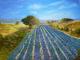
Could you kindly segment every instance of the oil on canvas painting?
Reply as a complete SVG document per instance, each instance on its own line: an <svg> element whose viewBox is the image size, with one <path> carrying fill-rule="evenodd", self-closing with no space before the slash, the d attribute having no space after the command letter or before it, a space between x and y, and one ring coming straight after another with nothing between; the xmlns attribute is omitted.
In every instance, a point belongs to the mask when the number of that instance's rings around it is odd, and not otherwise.
<svg viewBox="0 0 80 60"><path fill-rule="evenodd" d="M80 60L80 0L0 0L0 60Z"/></svg>

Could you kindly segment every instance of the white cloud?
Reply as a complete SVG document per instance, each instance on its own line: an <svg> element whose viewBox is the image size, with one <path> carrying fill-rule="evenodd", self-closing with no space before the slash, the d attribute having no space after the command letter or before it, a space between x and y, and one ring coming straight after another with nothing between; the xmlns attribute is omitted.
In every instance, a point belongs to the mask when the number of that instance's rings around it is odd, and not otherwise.
<svg viewBox="0 0 80 60"><path fill-rule="evenodd" d="M27 7L30 9L35 10L37 10L43 8L43 5L39 4L35 4L37 3L33 4Z"/></svg>
<svg viewBox="0 0 80 60"><path fill-rule="evenodd" d="M70 8L77 7L77 4L73 3L73 4L62 5L57 9L65 9Z"/></svg>
<svg viewBox="0 0 80 60"><path fill-rule="evenodd" d="M46 9L48 10L42 11L42 12L46 14L46 13L49 14L55 13L57 10L70 8L75 7L78 5L74 3L72 4L67 4L66 2L66 5L64 1L56 1L58 2L54 2L47 5L37 4L37 3L29 5L28 8L30 13L36 15L38 14L38 10L39 10L51 7L56 7L57 5L57 9L55 10L56 9L52 10L53 9L50 10Z"/></svg>
<svg viewBox="0 0 80 60"><path fill-rule="evenodd" d="M55 2L51 3L47 6L55 6L63 3L65 1L57 1Z"/></svg>
<svg viewBox="0 0 80 60"><path fill-rule="evenodd" d="M31 14L35 15L39 12L36 11L30 11Z"/></svg>
<svg viewBox="0 0 80 60"><path fill-rule="evenodd" d="M33 10L37 10L45 8L48 8L52 6L56 6L63 3L63 1L55 1L57 2L50 3L46 5L42 4L39 4L35 3L28 6L28 8Z"/></svg>

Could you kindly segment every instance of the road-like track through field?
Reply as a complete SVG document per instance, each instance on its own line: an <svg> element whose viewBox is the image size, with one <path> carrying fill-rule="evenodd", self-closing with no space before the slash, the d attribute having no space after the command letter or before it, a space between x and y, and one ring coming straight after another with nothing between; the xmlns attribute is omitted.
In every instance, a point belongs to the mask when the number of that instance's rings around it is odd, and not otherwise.
<svg viewBox="0 0 80 60"><path fill-rule="evenodd" d="M9 57L9 59L7 60L74 60L77 55L77 49L80 48L80 41L78 41L78 40L67 35L62 32L59 31L55 29L53 29L50 27L46 25L41 25L39 26L34 30L27 36L25 36L25 37L19 46L13 51Z"/></svg>

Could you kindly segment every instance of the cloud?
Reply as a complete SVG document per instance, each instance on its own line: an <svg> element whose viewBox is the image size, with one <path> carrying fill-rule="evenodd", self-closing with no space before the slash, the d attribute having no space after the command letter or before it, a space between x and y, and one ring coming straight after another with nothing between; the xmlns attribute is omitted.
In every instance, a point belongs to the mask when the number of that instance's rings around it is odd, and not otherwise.
<svg viewBox="0 0 80 60"><path fill-rule="evenodd" d="M77 4L73 3L74 4L68 4L64 5L66 4L59 6L58 10L59 9L65 9L70 8L77 7Z"/></svg>
<svg viewBox="0 0 80 60"><path fill-rule="evenodd" d="M65 1L57 1L55 2L51 3L47 6L56 6L61 4Z"/></svg>
<svg viewBox="0 0 80 60"><path fill-rule="evenodd" d="M39 4L35 4L37 3L33 4L27 7L30 9L35 10L37 10L43 8L43 5Z"/></svg>
<svg viewBox="0 0 80 60"><path fill-rule="evenodd" d="M47 8L54 6L56 6L63 3L63 1L55 1L57 2L53 2L46 5L42 4L39 4L35 3L28 6L28 9L37 10Z"/></svg>
<svg viewBox="0 0 80 60"><path fill-rule="evenodd" d="M61 10L61 9L68 9L68 8L76 7L78 5L74 3L70 4L69 3L65 3L65 1L56 1L56 2L53 2L46 5L43 4L37 4L36 2L35 4L28 5L28 8L29 10L28 10L30 14L37 15L43 13L43 15L45 14L45 15L48 15L49 14L49 15L53 13L54 14L55 12L57 13L57 11ZM54 8L54 7L57 7L57 8ZM51 7L51 9L49 9ZM40 12L42 12L40 13ZM52 7L53 7L53 8Z"/></svg>

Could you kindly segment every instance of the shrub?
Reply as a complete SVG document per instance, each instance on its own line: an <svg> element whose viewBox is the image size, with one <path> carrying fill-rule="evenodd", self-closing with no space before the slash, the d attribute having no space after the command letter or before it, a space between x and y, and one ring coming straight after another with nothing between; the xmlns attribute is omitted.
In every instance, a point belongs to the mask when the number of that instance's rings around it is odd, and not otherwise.
<svg viewBox="0 0 80 60"><path fill-rule="evenodd" d="M63 18L62 17L61 22L64 22L73 21L73 19L67 18Z"/></svg>
<svg viewBox="0 0 80 60"><path fill-rule="evenodd" d="M66 28L65 26L63 30L65 31L69 31L69 29L66 25Z"/></svg>
<svg viewBox="0 0 80 60"><path fill-rule="evenodd" d="M80 60L80 49L78 49L78 56L76 56L75 60Z"/></svg>
<svg viewBox="0 0 80 60"><path fill-rule="evenodd" d="M4 44L4 39L2 35L0 33L0 50L1 48Z"/></svg>
<svg viewBox="0 0 80 60"><path fill-rule="evenodd" d="M78 29L75 29L75 33L78 34L80 34L80 28L76 28Z"/></svg>
<svg viewBox="0 0 80 60"><path fill-rule="evenodd" d="M78 56L80 56L80 49L78 49Z"/></svg>
<svg viewBox="0 0 80 60"><path fill-rule="evenodd" d="M28 16L26 17L21 20L24 24L29 25L30 28L32 28L32 26L40 23L38 18L37 18L34 16Z"/></svg>

